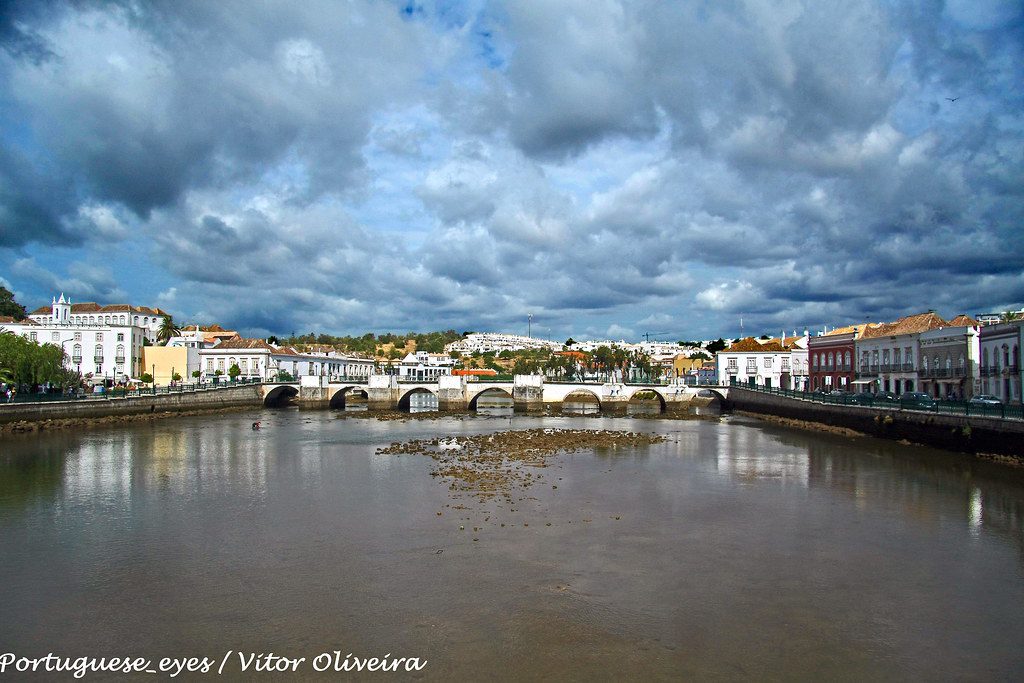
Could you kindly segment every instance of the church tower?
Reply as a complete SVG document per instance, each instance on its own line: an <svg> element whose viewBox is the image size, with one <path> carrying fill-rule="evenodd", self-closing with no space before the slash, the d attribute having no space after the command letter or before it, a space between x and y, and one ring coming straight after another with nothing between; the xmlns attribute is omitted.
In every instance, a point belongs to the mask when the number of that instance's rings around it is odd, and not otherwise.
<svg viewBox="0 0 1024 683"><path fill-rule="evenodd" d="M61 293L59 300L54 300L52 304L52 312L54 324L68 324L70 318L71 306L70 298L66 301L63 293Z"/></svg>

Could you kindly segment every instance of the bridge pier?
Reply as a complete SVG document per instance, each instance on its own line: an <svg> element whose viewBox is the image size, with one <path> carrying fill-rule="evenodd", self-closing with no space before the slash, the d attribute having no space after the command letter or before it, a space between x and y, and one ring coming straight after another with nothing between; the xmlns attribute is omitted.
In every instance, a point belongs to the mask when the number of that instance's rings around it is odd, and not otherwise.
<svg viewBox="0 0 1024 683"><path fill-rule="evenodd" d="M391 410L397 408L399 398L398 394L399 390L396 377L389 375L370 375L367 390L367 396L368 410L374 411L379 410Z"/></svg>
<svg viewBox="0 0 1024 683"><path fill-rule="evenodd" d="M464 378L459 376L440 376L438 379L438 389L437 393L438 405L438 410L442 412L465 412L468 406L466 395L466 388L467 384Z"/></svg>
<svg viewBox="0 0 1024 683"><path fill-rule="evenodd" d="M544 410L543 389L543 377L538 375L516 375L514 381L512 394L514 405L514 411L520 413L529 413L540 412Z"/></svg>

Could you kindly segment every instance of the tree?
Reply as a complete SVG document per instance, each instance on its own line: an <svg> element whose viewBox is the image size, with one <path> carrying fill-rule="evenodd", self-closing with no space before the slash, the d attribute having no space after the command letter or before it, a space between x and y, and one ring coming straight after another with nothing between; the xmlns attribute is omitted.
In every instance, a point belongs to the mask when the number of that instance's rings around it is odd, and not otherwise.
<svg viewBox="0 0 1024 683"><path fill-rule="evenodd" d="M181 374L176 372L172 374L172 381L176 382L180 382L183 379Z"/></svg>
<svg viewBox="0 0 1024 683"><path fill-rule="evenodd" d="M197 379L201 377L201 371L199 370L195 370L190 374L193 378Z"/></svg>
<svg viewBox="0 0 1024 683"><path fill-rule="evenodd" d="M32 386L46 384L63 387L76 384L78 380L77 373L66 370L64 364L66 356L60 347L49 343L39 344L16 334L1 334L0 339L0 372L8 383Z"/></svg>
<svg viewBox="0 0 1024 683"><path fill-rule="evenodd" d="M1022 318L1022 311L1006 311L1000 314L1000 322L1011 322Z"/></svg>
<svg viewBox="0 0 1024 683"><path fill-rule="evenodd" d="M0 286L0 316L12 316L16 322L22 320L28 315L26 309L14 299L14 294L4 287Z"/></svg>
<svg viewBox="0 0 1024 683"><path fill-rule="evenodd" d="M154 382L154 378L153 375L147 372L142 374L140 378L143 383L149 384Z"/></svg>
<svg viewBox="0 0 1024 683"><path fill-rule="evenodd" d="M270 335L266 340L268 344L271 344L276 346L279 342L279 339L274 335Z"/></svg>
<svg viewBox="0 0 1024 683"><path fill-rule="evenodd" d="M232 364L228 370L228 374L232 381L236 380L239 375L241 374L241 370L237 364Z"/></svg>
<svg viewBox="0 0 1024 683"><path fill-rule="evenodd" d="M566 347L570 347L577 343L576 342L572 337L570 337L565 341L564 346Z"/></svg>
<svg viewBox="0 0 1024 683"><path fill-rule="evenodd" d="M157 334L157 339L166 345L172 337L180 335L181 331L174 322L172 316L166 315Z"/></svg>
<svg viewBox="0 0 1024 683"><path fill-rule="evenodd" d="M276 376L277 381L286 382L290 382L294 381L294 377L290 373L285 370L279 370Z"/></svg>
<svg viewBox="0 0 1024 683"><path fill-rule="evenodd" d="M708 353L714 353L725 350L727 347L725 340L722 338L720 338L708 344L707 349Z"/></svg>

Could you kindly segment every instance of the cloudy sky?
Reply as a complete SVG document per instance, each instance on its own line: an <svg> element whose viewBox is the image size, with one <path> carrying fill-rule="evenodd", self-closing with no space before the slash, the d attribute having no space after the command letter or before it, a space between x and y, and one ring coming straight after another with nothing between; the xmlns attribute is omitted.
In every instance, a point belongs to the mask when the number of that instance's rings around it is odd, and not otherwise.
<svg viewBox="0 0 1024 683"><path fill-rule="evenodd" d="M161 306L181 320L216 322L253 334L317 331L344 333L445 329L525 332L532 313L534 336L680 339L738 335L741 315L748 333L887 319L933 307L945 315L1000 310L1024 304L1024 17L1019 0L802 0L419 2L247 2L5 2L0 13L0 278L31 309L62 291L76 299Z"/></svg>

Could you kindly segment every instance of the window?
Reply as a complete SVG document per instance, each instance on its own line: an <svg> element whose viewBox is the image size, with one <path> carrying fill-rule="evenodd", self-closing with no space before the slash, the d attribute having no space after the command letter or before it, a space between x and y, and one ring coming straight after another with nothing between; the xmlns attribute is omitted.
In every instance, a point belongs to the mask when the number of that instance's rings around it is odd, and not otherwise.
<svg viewBox="0 0 1024 683"><path fill-rule="evenodd" d="M51 335L51 341L55 342L59 341L59 332L52 332Z"/></svg>
<svg viewBox="0 0 1024 683"><path fill-rule="evenodd" d="M896 348L893 352L893 362L896 366L901 364L901 350Z"/></svg>
<svg viewBox="0 0 1024 683"><path fill-rule="evenodd" d="M813 367L816 372L819 368L819 353L818 355L817 353L813 355Z"/></svg>
<svg viewBox="0 0 1024 683"><path fill-rule="evenodd" d="M31 331L29 337L31 341L38 341L38 337L37 332L32 332Z"/></svg>
<svg viewBox="0 0 1024 683"><path fill-rule="evenodd" d="M851 354L848 350L845 353L845 369L849 370L851 366Z"/></svg>
<svg viewBox="0 0 1024 683"><path fill-rule="evenodd" d="M81 363L82 347L80 344L75 344L73 347L73 362L77 363Z"/></svg>
<svg viewBox="0 0 1024 683"><path fill-rule="evenodd" d="M124 341L124 333L118 333L117 336L117 341L122 342Z"/></svg>
<svg viewBox="0 0 1024 683"><path fill-rule="evenodd" d="M207 372L213 372L213 360L209 358L208 357L206 364L206 368Z"/></svg>
<svg viewBox="0 0 1024 683"><path fill-rule="evenodd" d="M765 357L763 360L763 366L766 368L772 368L773 365L771 357Z"/></svg>
<svg viewBox="0 0 1024 683"><path fill-rule="evenodd" d="M96 334L96 341L99 342L103 341L103 333L99 332L97 333Z"/></svg>
<svg viewBox="0 0 1024 683"><path fill-rule="evenodd" d="M102 345L97 344L94 349L94 358L97 363L101 362L103 358L103 349Z"/></svg>

